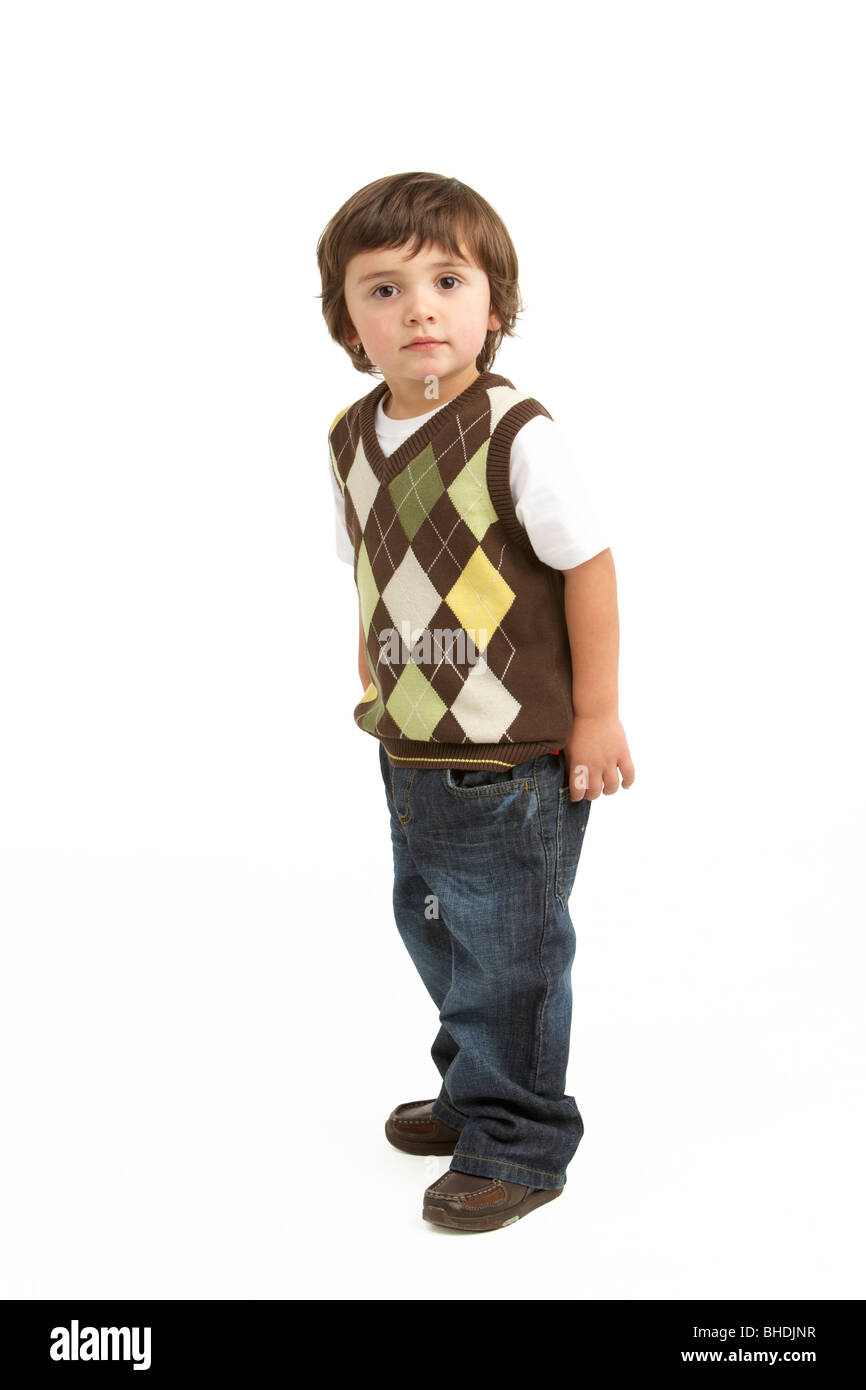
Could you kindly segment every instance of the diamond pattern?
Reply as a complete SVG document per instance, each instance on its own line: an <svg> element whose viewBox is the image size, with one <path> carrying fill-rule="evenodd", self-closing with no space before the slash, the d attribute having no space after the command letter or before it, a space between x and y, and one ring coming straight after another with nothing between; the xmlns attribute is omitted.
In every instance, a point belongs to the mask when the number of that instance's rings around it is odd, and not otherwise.
<svg viewBox="0 0 866 1390"><path fill-rule="evenodd" d="M377 736L444 745L466 742L496 745L534 739L536 724L521 733L521 713L530 710L540 680L538 648L528 666L519 656L535 626L533 604L549 605L548 579L519 554L501 524L488 485L488 459L493 431L516 404L530 399L499 377L428 441L388 483L381 483L367 457L356 410L338 420L331 463L344 491L347 527L356 547L355 574L371 681L354 715L361 728ZM389 627L397 630L397 647L387 642ZM554 654L554 661L568 662L567 650ZM546 653L555 644L539 636ZM405 662L404 637L411 653Z"/></svg>
<svg viewBox="0 0 866 1390"><path fill-rule="evenodd" d="M356 582L359 595L361 619L365 637L369 638L371 620L379 599L379 593L370 563L365 542L362 540L358 555L357 565Z"/></svg>
<svg viewBox="0 0 866 1390"><path fill-rule="evenodd" d="M428 741L447 708L430 683L411 659L405 666L397 683L386 703L386 708L400 728L405 738Z"/></svg>
<svg viewBox="0 0 866 1390"><path fill-rule="evenodd" d="M426 627L440 604L440 596L410 546L400 564L382 592L382 598L397 628L404 620L408 621L411 630Z"/></svg>
<svg viewBox="0 0 866 1390"><path fill-rule="evenodd" d="M389 490L395 509L408 538L411 543L428 514L445 489L431 446L429 445L424 451L410 462L391 483Z"/></svg>
<svg viewBox="0 0 866 1390"><path fill-rule="evenodd" d="M479 546L474 552L459 578L445 597L445 601L463 626L471 634L478 652L485 651L490 639L516 597L513 591Z"/></svg>
<svg viewBox="0 0 866 1390"><path fill-rule="evenodd" d="M454 506L480 543L489 527L498 519L486 485L486 460L489 440L483 445L463 468L447 490Z"/></svg>
<svg viewBox="0 0 866 1390"><path fill-rule="evenodd" d="M364 452L363 443L360 442L354 461L346 478L346 487L351 497L362 533L366 528L368 516L380 486L379 482L371 468Z"/></svg>
<svg viewBox="0 0 866 1390"><path fill-rule="evenodd" d="M479 663L466 681L459 695L452 705L452 712L471 742L497 743L502 741L508 729L520 710L520 706L497 677L486 667Z"/></svg>

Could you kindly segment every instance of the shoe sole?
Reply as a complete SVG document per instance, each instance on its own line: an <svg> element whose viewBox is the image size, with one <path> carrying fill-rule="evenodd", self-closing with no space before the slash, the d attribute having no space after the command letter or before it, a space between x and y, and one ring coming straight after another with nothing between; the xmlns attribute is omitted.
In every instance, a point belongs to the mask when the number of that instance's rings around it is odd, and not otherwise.
<svg viewBox="0 0 866 1390"><path fill-rule="evenodd" d="M498 1215L461 1216L454 1214L452 1210L437 1206L432 1202L425 1201L422 1212L422 1218L432 1224L469 1232L480 1232L498 1229L516 1222L523 1216L538 1207L560 1196L563 1189L537 1190L527 1195L517 1208L513 1207Z"/></svg>

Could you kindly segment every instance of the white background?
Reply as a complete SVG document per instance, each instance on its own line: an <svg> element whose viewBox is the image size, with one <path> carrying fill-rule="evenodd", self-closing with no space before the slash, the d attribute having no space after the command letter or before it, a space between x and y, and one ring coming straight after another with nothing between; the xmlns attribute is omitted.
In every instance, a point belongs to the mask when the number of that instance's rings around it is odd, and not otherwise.
<svg viewBox="0 0 866 1390"><path fill-rule="evenodd" d="M0 512L0 1047L2 1054L0 1293L4 1298L674 1299L863 1298L862 566L864 322L863 7L844 3L642 3L428 6L150 3L7 4L0 20L2 449ZM395 1152L382 1133L390 1109L439 1090L429 1049L439 1022L393 924L389 830L375 740L355 727L357 604L350 568L336 559L326 433L335 414L374 386L328 337L317 296L316 239L344 199L375 178L412 169L459 176L497 208L518 247L525 312L494 367L575 427L575 450L605 505L618 577L621 626L620 711L637 771L634 786L594 802L571 906L578 936L569 1081L587 1127L561 1198L507 1229L471 1240L421 1222L422 1191L449 1163Z"/></svg>

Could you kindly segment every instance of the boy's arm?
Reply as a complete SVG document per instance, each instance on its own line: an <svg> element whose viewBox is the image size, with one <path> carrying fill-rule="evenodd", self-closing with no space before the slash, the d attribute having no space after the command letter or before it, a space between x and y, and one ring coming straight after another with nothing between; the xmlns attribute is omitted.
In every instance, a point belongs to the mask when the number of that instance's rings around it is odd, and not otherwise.
<svg viewBox="0 0 866 1390"><path fill-rule="evenodd" d="M610 547L579 566L563 571L565 612L570 642L573 674L572 697L574 716L571 733L566 749L572 800L595 799L600 793L611 794L619 788L619 768L625 789L634 782L635 772L618 712L619 625L615 568Z"/></svg>

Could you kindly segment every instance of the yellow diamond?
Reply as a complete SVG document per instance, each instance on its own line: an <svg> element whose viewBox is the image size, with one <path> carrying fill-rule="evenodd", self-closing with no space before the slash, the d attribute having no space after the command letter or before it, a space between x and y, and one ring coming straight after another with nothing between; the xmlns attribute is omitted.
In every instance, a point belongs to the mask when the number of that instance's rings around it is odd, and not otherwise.
<svg viewBox="0 0 866 1390"><path fill-rule="evenodd" d="M479 546L474 552L459 578L444 599L465 629L470 635L478 651L484 651L491 637L515 599L515 594Z"/></svg>

